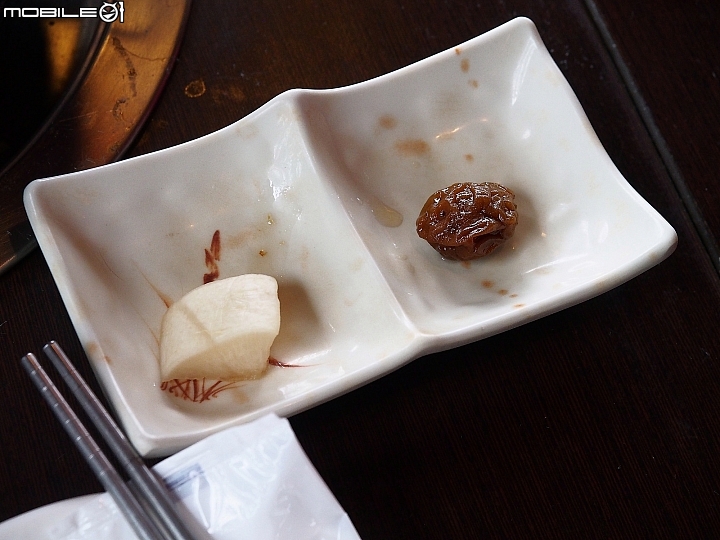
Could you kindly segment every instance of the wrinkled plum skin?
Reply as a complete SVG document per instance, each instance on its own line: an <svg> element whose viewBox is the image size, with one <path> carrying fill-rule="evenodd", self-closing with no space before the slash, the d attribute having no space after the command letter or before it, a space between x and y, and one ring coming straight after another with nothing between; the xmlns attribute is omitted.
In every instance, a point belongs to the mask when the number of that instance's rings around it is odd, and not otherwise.
<svg viewBox="0 0 720 540"><path fill-rule="evenodd" d="M417 233L445 258L463 261L475 259L491 253L513 235L517 222L517 207L514 201L515 195L511 190L497 183L457 183L432 194L423 207L416 222Z"/></svg>

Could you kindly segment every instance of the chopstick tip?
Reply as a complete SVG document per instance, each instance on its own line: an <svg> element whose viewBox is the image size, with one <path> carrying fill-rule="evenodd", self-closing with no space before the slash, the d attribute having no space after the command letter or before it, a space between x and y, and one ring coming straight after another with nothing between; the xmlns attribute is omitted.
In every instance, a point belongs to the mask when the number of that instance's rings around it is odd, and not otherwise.
<svg viewBox="0 0 720 540"><path fill-rule="evenodd" d="M27 367L35 368L39 365L38 361L36 357L33 353L29 352L20 359L21 364Z"/></svg>

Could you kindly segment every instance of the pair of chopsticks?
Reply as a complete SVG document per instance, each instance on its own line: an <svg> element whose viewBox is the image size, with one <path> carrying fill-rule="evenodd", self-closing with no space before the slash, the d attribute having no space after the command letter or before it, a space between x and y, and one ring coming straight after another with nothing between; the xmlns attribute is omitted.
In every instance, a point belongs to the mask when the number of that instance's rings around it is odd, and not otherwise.
<svg viewBox="0 0 720 540"><path fill-rule="evenodd" d="M49 377L33 354L29 353L21 359L21 363L103 486L112 497L134 531L141 540L191 540L195 538L178 514L170 494L160 479L145 464L120 429L75 368L57 343L51 342L44 346L43 351L50 360L133 482L131 490L105 455Z"/></svg>

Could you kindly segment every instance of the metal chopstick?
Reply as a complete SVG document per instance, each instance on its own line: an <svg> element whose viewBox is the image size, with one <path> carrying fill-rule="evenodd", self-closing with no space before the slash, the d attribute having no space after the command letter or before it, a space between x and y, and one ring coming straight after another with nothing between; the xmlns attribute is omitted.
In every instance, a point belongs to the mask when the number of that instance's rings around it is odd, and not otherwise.
<svg viewBox="0 0 720 540"><path fill-rule="evenodd" d="M112 497L134 531L141 540L161 540L165 538L134 497L123 480L87 431L81 422L32 353L29 353L21 359L21 363L40 392L99 480L106 490Z"/></svg>
<svg viewBox="0 0 720 540"><path fill-rule="evenodd" d="M172 539L177 540L193 540L194 538L179 515L168 491L158 476L148 468L112 418L83 379L59 345L52 341L43 347L43 351L53 364L80 404L130 477L135 483L139 491Z"/></svg>

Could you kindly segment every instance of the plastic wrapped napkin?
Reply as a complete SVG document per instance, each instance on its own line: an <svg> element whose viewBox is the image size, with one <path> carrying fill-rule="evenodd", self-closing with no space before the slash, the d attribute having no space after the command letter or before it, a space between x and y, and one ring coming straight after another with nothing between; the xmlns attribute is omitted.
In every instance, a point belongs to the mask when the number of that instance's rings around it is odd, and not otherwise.
<svg viewBox="0 0 720 540"><path fill-rule="evenodd" d="M211 436L157 464L155 469L181 502L188 523L200 539L255 540L360 540L351 521L308 459L296 438L288 421L271 415ZM34 516L33 523L39 527L34 535L25 527L26 537L59 539L132 540L136 537L108 494L99 494L63 518L44 523L41 515ZM11 520L0 526L0 539L12 528Z"/></svg>

